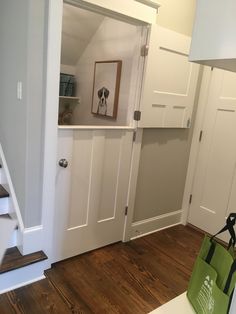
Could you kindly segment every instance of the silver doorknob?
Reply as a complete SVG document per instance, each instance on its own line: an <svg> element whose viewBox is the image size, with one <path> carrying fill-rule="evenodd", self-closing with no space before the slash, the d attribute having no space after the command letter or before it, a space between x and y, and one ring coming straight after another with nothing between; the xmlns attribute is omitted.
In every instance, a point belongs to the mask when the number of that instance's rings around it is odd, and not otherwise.
<svg viewBox="0 0 236 314"><path fill-rule="evenodd" d="M65 159L60 159L58 165L59 163L59 166L63 168L67 168L68 164L68 161Z"/></svg>

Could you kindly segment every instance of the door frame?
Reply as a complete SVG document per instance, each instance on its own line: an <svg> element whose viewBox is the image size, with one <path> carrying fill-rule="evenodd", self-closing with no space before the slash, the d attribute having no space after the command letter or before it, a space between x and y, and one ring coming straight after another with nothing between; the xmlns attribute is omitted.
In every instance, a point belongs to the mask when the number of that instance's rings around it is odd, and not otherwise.
<svg viewBox="0 0 236 314"><path fill-rule="evenodd" d="M54 237L54 218L56 214L55 201L55 183L57 164L57 147L58 125L57 121L58 117L58 103L59 87L60 65L61 41L62 18L63 12L63 0L49 0L47 3L48 14L47 19L47 58L46 63L45 122L43 131L44 135L43 162L42 187L42 217L44 249L49 259L49 263L53 263L54 259L53 253ZM78 5L91 10L109 15L117 18L140 26L155 23L157 7L152 9L152 7L134 0L126 0L125 5L121 6L117 5L117 0L111 0L105 1L99 0L66 0L65 2L71 4ZM137 142L134 143L134 149L132 155L132 164L130 176L129 193L128 202L132 204L131 207L134 208L136 186L141 146L142 131L138 130ZM125 220L124 231L124 240L126 241L130 239L129 233L131 228L133 214L133 210L130 210ZM112 11L113 8L117 9L118 13Z"/></svg>
<svg viewBox="0 0 236 314"><path fill-rule="evenodd" d="M207 101L208 101L209 91L211 80L213 68L205 66L201 66L203 71L200 92L197 108L195 121L192 140L189 160L186 179L183 199L182 206L182 212L181 223L185 226L188 222L188 218L190 207L190 200L192 193L193 186L195 175L198 159L199 150L201 144L199 140L200 132L203 131L204 116L205 116Z"/></svg>

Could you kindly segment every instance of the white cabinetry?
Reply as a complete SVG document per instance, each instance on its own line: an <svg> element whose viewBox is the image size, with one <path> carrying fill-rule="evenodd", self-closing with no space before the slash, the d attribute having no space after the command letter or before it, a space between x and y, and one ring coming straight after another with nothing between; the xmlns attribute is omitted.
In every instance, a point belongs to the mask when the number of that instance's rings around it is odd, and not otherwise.
<svg viewBox="0 0 236 314"><path fill-rule="evenodd" d="M197 0L197 7L194 30L193 32L190 56L190 61L195 61L202 64L220 68L227 70L236 72L236 21L235 17L236 7L236 0Z"/></svg>

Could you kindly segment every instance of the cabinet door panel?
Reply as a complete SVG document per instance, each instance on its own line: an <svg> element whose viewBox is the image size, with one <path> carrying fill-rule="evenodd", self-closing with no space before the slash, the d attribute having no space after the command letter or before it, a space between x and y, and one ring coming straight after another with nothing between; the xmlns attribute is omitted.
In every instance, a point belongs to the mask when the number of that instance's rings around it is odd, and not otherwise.
<svg viewBox="0 0 236 314"><path fill-rule="evenodd" d="M191 38L166 29L153 24L150 36L149 53L147 59L142 98L141 103L141 108L142 116L138 127L150 127L185 128L190 126L192 112L197 84L199 70L199 66L188 61L188 56Z"/></svg>

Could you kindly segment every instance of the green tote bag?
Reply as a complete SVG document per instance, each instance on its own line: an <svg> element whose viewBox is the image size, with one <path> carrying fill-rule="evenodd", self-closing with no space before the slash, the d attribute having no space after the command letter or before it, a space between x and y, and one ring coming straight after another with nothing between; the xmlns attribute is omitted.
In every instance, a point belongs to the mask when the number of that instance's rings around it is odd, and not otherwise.
<svg viewBox="0 0 236 314"><path fill-rule="evenodd" d="M225 314L229 313L231 303L236 281L236 262L234 254L234 250L236 239L234 228L236 221L236 214L230 214L223 229L213 237L206 236L203 242L198 256L196 260L191 278L188 286L187 296L194 309L197 314ZM221 244L216 241L215 237L224 231L229 231L230 235L230 239L228 249L224 248Z"/></svg>

